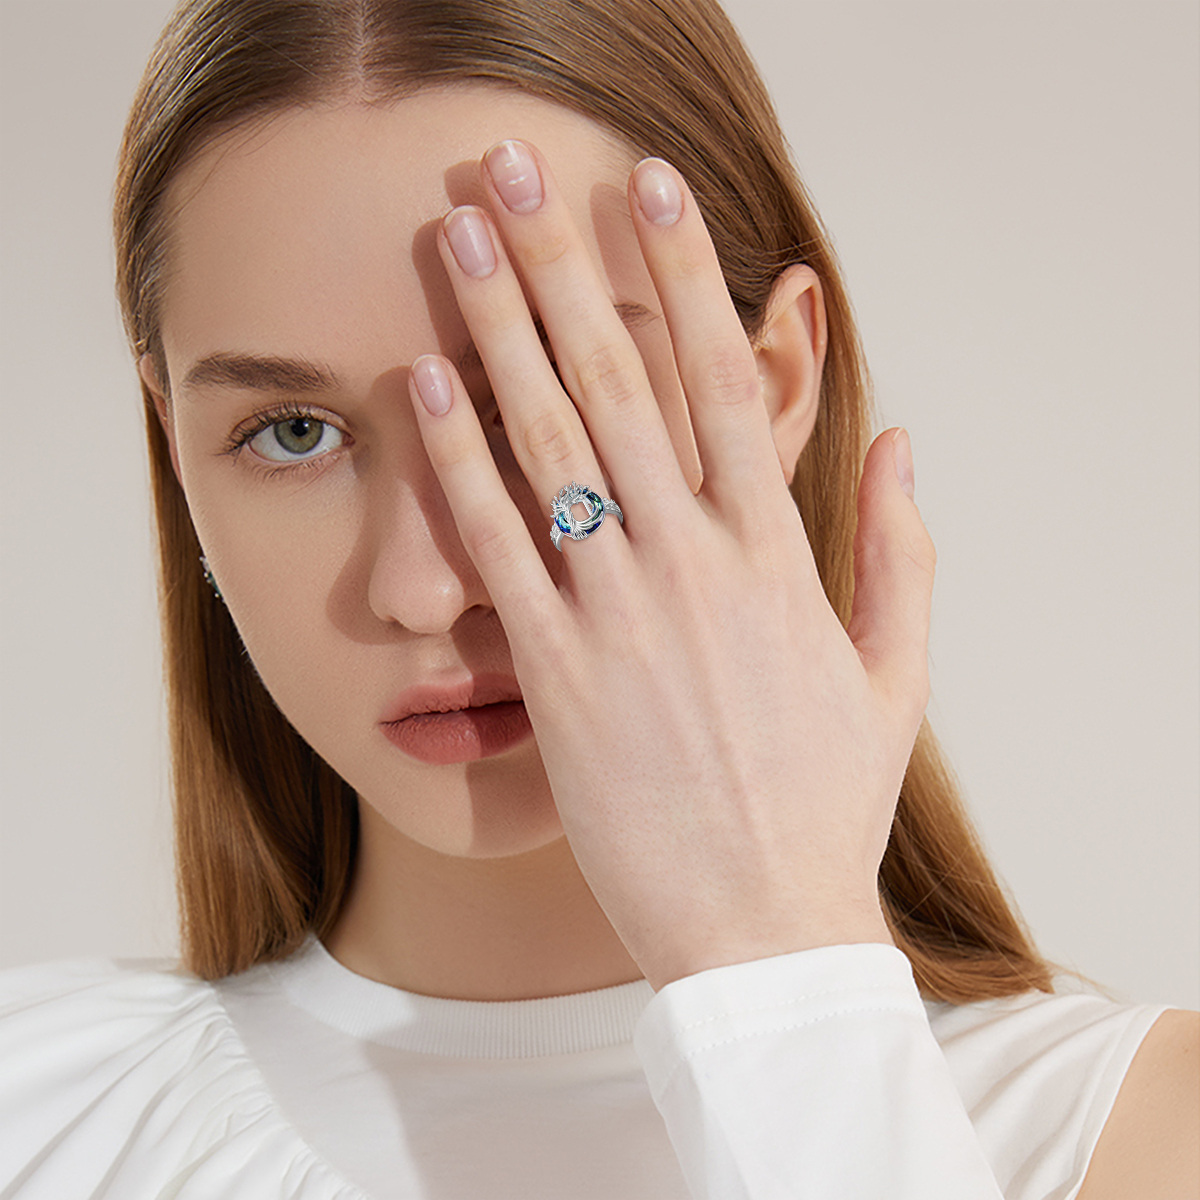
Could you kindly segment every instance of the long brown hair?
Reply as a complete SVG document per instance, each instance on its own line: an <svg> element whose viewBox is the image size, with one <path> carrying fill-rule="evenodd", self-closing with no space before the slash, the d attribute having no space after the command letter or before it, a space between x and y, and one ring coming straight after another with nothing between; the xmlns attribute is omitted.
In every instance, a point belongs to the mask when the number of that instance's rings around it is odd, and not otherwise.
<svg viewBox="0 0 1200 1200"><path fill-rule="evenodd" d="M827 310L828 340L818 417L791 484L830 603L845 626L851 613L857 484L875 421L869 376L832 245L794 168L765 87L735 30L714 0L183 0L158 41L134 102L121 149L114 215L119 297L134 354L149 354L169 390L160 326L161 295L170 245L168 188L186 161L215 136L265 113L344 95L387 103L423 87L473 81L520 89L584 113L643 155L661 156L682 171L704 212L738 313L752 339L759 333L773 282L789 264L808 263L820 278ZM340 915L358 845L357 799L353 789L311 750L277 709L244 651L231 619L202 577L196 537L152 398L142 387L159 534L162 615L171 716L178 890L184 967L209 980L293 953L310 931L323 937ZM1053 965L1043 959L991 868L961 801L959 787L926 721L909 762L879 880L885 914L926 998L959 1002L1052 987Z"/></svg>

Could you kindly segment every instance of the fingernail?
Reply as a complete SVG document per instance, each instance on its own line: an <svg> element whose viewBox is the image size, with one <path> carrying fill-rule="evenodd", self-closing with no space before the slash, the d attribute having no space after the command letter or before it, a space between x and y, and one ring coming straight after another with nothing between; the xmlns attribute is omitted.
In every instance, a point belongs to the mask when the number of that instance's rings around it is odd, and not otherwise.
<svg viewBox="0 0 1200 1200"><path fill-rule="evenodd" d="M634 185L639 204L647 219L657 225L669 225L678 221L682 208L682 195L673 173L663 160L651 158L640 162L634 171Z"/></svg>
<svg viewBox="0 0 1200 1200"><path fill-rule="evenodd" d="M453 210L446 218L444 224L446 236L458 265L469 277L482 278L490 275L495 268L497 261L489 230L483 217L470 207Z"/></svg>
<svg viewBox="0 0 1200 1200"><path fill-rule="evenodd" d="M485 165L501 198L510 211L520 214L530 213L539 207L543 199L543 188L536 162L527 147L519 141L508 140L492 148L485 157Z"/></svg>
<svg viewBox="0 0 1200 1200"><path fill-rule="evenodd" d="M910 438L907 432L903 427L899 427L893 435L892 441L896 474L903 490L911 500L914 496L914 470Z"/></svg>
<svg viewBox="0 0 1200 1200"><path fill-rule="evenodd" d="M410 371L411 377L418 394L428 412L436 416L444 415L451 407L452 397L452 387L449 377L441 360L437 356L428 355L420 357L413 362Z"/></svg>

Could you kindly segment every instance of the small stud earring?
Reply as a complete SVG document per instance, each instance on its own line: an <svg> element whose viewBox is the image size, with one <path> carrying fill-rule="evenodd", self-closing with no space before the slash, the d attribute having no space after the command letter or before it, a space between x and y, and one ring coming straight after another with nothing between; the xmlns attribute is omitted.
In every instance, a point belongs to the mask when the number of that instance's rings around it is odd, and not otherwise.
<svg viewBox="0 0 1200 1200"><path fill-rule="evenodd" d="M224 600L214 576L209 566L206 556L200 555L200 562L202 566L205 579L212 588L217 598Z"/></svg>

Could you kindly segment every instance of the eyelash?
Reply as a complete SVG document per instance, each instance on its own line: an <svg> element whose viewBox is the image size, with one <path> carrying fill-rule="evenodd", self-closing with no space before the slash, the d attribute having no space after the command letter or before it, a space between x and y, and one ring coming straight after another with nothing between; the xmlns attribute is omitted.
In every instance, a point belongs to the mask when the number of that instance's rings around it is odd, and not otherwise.
<svg viewBox="0 0 1200 1200"><path fill-rule="evenodd" d="M302 419L311 420L323 426L336 427L317 412L303 406L283 405L270 408L255 415L248 426L235 431L228 438L221 451L237 460L242 449L260 433L276 425ZM261 459L254 459L252 468L267 478L298 470L317 468L333 451L326 451L312 457L268 465ZM493 422L494 427L505 428L498 407Z"/></svg>
<svg viewBox="0 0 1200 1200"><path fill-rule="evenodd" d="M260 433L274 426L297 420L311 420L322 426L338 428L318 412L301 405L290 404L275 406L255 414L248 426L235 431L229 436L221 452L229 455L236 460L244 447ZM272 477L280 474L319 467L332 452L327 451L309 458L298 458L291 462L268 464L265 460L251 456L252 468L265 477Z"/></svg>

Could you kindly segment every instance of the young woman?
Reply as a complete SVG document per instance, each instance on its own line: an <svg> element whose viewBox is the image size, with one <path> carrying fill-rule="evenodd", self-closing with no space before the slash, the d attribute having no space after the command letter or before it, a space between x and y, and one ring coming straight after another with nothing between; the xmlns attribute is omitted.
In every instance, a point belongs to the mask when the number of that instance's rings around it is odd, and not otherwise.
<svg viewBox="0 0 1200 1200"><path fill-rule="evenodd" d="M788 158L766 95L732 28L709 0L188 0L163 33L129 118L115 203L119 291L143 386L159 525L174 753L182 964L52 964L6 973L0 1036L1 1179L13 1196L338 1197L1029 1198L1194 1195L1194 1014L1062 992L992 876L924 716L934 550L914 502L912 453L903 429L873 435L865 372L834 254Z"/></svg>

